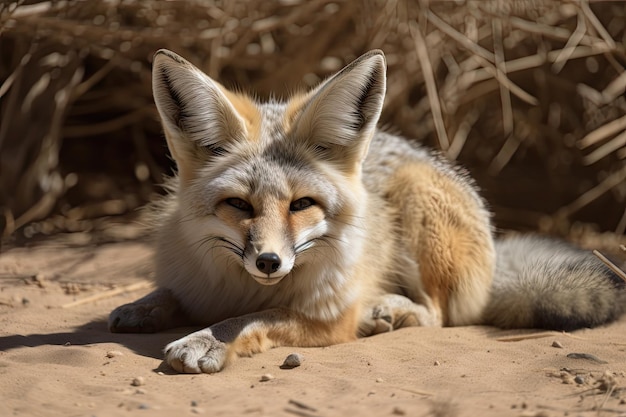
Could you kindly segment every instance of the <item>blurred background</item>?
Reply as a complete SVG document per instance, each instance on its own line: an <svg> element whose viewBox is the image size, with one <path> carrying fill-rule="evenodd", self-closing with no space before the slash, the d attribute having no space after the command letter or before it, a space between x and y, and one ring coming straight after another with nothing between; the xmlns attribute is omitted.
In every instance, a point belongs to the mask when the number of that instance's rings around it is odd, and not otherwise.
<svg viewBox="0 0 626 417"><path fill-rule="evenodd" d="M282 97L315 84L367 50L378 47L386 52L388 67L388 89L381 127L436 148L469 169L492 208L497 229L532 231L563 236L590 246L616 246L625 242L626 218L626 2L528 0L442 1L394 0L251 0L197 1L115 0L66 1L6 0L0 3L0 231L4 241L19 244L50 235L63 236L77 244L137 238L141 233L134 225L142 206L162 192L159 184L176 170L168 155L151 94L151 60L156 49L168 48L183 56L228 87L254 93L258 98Z"/></svg>

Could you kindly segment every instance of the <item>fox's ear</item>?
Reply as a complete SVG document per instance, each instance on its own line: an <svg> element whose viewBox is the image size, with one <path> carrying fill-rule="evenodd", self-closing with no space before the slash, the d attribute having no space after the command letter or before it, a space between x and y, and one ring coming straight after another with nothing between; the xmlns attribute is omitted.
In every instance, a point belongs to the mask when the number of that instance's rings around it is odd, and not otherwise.
<svg viewBox="0 0 626 417"><path fill-rule="evenodd" d="M315 148L320 157L328 159L347 172L352 172L359 167L366 155L382 109L386 86L386 64L384 54L378 50L373 50L358 58L339 72L321 84L306 96L299 112L294 121L294 130L299 140L306 140Z"/></svg>
<svg viewBox="0 0 626 417"><path fill-rule="evenodd" d="M227 92L224 88L186 60L171 51L161 49L154 55L152 84L154 99L163 124L169 148L178 165L179 175L186 176L185 170L192 167L198 160L227 152L230 144L241 140L245 135L245 123L227 96Z"/></svg>

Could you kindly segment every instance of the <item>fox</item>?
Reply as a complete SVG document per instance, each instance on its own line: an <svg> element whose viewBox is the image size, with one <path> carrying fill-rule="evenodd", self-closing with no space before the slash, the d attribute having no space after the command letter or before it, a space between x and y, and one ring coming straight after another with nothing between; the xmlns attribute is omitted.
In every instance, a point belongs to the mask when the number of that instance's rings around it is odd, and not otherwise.
<svg viewBox="0 0 626 417"><path fill-rule="evenodd" d="M176 53L163 49L156 52L153 61L153 94L167 144L177 170L169 185L169 192L154 212L156 290L137 301L115 308L108 318L110 332L156 332L188 324L205 327L166 345L163 360L179 373L216 373L239 356L250 356L275 347L324 347L411 326L449 326L488 325L504 328L540 328L566 331L603 325L618 319L626 306L626 282L592 254L563 241L530 234L497 238L488 207L466 170L416 142L377 128L386 92L386 60L382 50L369 51L315 87L282 100L261 101L245 93L227 89Z"/></svg>

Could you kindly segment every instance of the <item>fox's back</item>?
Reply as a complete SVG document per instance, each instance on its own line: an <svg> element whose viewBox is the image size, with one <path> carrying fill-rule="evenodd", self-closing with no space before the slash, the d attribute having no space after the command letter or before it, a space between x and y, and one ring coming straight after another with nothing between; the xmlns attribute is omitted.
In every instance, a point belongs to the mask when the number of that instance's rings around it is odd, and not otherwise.
<svg viewBox="0 0 626 417"><path fill-rule="evenodd" d="M484 203L478 192L473 180L464 169L454 165L444 157L429 149L423 147L415 141L411 141L399 136L378 130L375 135L370 145L369 152L363 167L364 183L369 192L385 197L389 188L394 186L393 177L402 167L411 166L422 166L437 176L441 176L452 181L462 189L473 200L482 207ZM428 183L429 178L423 178L421 182Z"/></svg>

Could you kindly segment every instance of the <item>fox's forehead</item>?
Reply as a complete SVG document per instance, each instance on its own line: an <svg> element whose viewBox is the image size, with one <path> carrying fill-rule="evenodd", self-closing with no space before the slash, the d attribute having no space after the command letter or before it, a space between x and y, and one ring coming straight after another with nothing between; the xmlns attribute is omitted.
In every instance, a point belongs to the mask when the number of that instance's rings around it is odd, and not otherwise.
<svg viewBox="0 0 626 417"><path fill-rule="evenodd" d="M252 128L256 131L257 138L263 146L267 146L273 143L284 140L290 124L286 122L288 106L289 103L272 100L271 101L257 104L258 111L261 115L256 122L259 125Z"/></svg>
<svg viewBox="0 0 626 417"><path fill-rule="evenodd" d="M252 203L262 205L264 201L275 200L290 202L295 199L306 197L310 197L325 203L329 211L334 211L340 203L337 187L314 162L299 157L298 153L285 146L281 146L283 142L275 142L264 148L261 152L235 156L223 165L218 175L214 176L205 186L213 196L213 204L226 198L235 197L242 198Z"/></svg>
<svg viewBox="0 0 626 417"><path fill-rule="evenodd" d="M281 200L291 200L295 198L310 197L324 198L329 206L336 206L337 191L331 180L325 175L308 147L290 134L290 121L297 110L292 102L271 101L264 103L254 103L259 117L247 121L254 123L248 133L247 142L237 149L231 155L212 167L210 186L218 200L226 196L260 200L271 198Z"/></svg>

